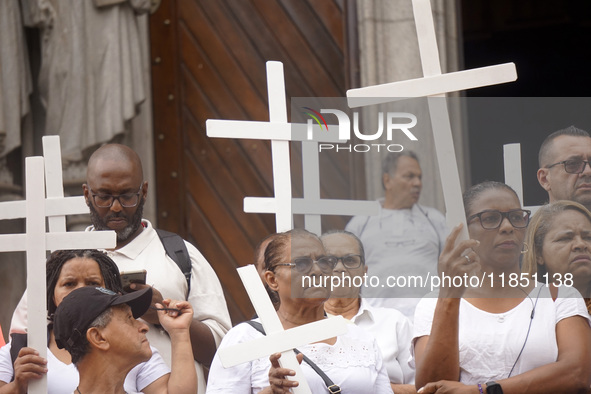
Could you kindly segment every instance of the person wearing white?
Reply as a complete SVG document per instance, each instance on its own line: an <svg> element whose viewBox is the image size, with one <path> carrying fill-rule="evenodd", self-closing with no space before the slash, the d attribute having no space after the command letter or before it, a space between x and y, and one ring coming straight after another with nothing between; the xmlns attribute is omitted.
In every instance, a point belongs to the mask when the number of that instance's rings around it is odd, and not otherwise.
<svg viewBox="0 0 591 394"><path fill-rule="evenodd" d="M335 344L318 343L304 346L297 348L307 356L336 384L340 387L343 393L392 393L386 371L385 365L382 361L379 346L373 337L369 336L362 330L350 323L347 334L339 336ZM217 354L211 365L207 390L207 394L216 393L230 393L235 394L258 393L269 386L269 371L271 364L268 358L263 358L225 369L222 365ZM243 322L230 330L221 342L220 349L259 338L264 335L250 325ZM312 393L322 393L327 392L326 385L320 376L304 361L301 365L304 374Z"/></svg>
<svg viewBox="0 0 591 394"><path fill-rule="evenodd" d="M364 299L361 299L360 307L358 313L352 318L352 322L375 337L381 352L390 382L397 384L414 384L415 369L409 365L409 360L411 356L411 342L413 334L412 324L406 317L396 310L391 308L378 308L367 305Z"/></svg>
<svg viewBox="0 0 591 394"><path fill-rule="evenodd" d="M539 283L517 306L503 313L492 313L481 310L465 300L461 299L459 313L459 342L460 382L469 385L498 380L521 374L533 369L557 361L558 349L556 338L556 325L564 319L574 316L580 316L589 321L589 316L583 299L574 288L559 288L558 296L554 302L547 286ZM437 298L435 296L423 298L417 306L415 315L413 341L425 335L430 335Z"/></svg>
<svg viewBox="0 0 591 394"><path fill-rule="evenodd" d="M339 279L339 286L334 281L331 291L331 297L325 302L324 309L329 315L340 315L350 320L359 327L375 337L381 352L393 392L400 394L415 393L414 380L415 371L408 363L410 356L410 346L412 334L412 325L409 320L397 310L390 308L378 308L369 306L365 300L359 297L361 279L369 271L364 263L364 248L362 243L354 234L344 231L335 231L322 234L321 239L327 253L338 260L333 271L333 279Z"/></svg>
<svg viewBox="0 0 591 394"><path fill-rule="evenodd" d="M503 183L488 181L470 187L463 195L470 240L458 240L462 225L455 226L448 238L438 263L439 271L449 277L470 279L459 281L443 281L436 299L424 299L418 307L415 322L414 354L416 367L416 386L424 394L439 392L483 392L487 394L520 393L565 393L588 392L591 382L591 329L585 305L576 289L565 289L556 286L544 287L529 278L529 274L520 275L520 255L529 248L524 242L530 212L521 208L520 201L515 191ZM563 246L570 237L563 235L557 242ZM483 280L476 285L474 278Z"/></svg>
<svg viewBox="0 0 591 394"><path fill-rule="evenodd" d="M136 366L128 373L125 379L124 386L126 392L142 392L147 386L163 376L170 373L170 369L159 354L157 349L151 346L152 354L151 359ZM79 384L79 373L73 363L68 364L64 363L54 356L48 347L47 354L47 380L48 394L60 394L73 392ZM0 349L0 381L6 382L10 382L15 373L10 354L11 344L10 342Z"/></svg>
<svg viewBox="0 0 591 394"><path fill-rule="evenodd" d="M327 254L319 237L305 230L295 229L287 232L277 234L265 249L265 279L270 289L277 293L279 299L277 315L284 329L290 329L325 319L324 304L330 293L329 288L303 285L302 280L303 275L314 276L321 280L331 275L336 263L336 258ZM347 334L331 338L312 344L299 347L300 351L314 362L345 393L392 393L385 366L382 361L380 350L375 339L353 324L349 324ZM279 367L280 353L225 369L216 353L210 369L207 393L231 393L235 394L287 392L300 383L286 378L292 371ZM253 327L246 323L232 328L222 341L220 348L227 348L239 343L248 342L264 335ZM327 393L327 386L316 372L303 362L302 367L306 379L313 393Z"/></svg>
<svg viewBox="0 0 591 394"><path fill-rule="evenodd" d="M401 312L412 321L415 307L421 297L427 293L426 289L415 286L405 286L395 287L386 285L386 281L389 276L419 276L423 278L437 275L437 259L444 245L447 229L444 216L436 209L419 205L418 201L422 187L421 179L422 175L417 156L413 152L405 151L397 153L389 153L384 160L382 179L386 197L379 200L381 208L377 216L354 216L344 228L362 240L366 253L366 264L372 277L379 277L380 285L376 287L367 286L361 292L371 306L395 308Z"/></svg>
<svg viewBox="0 0 591 394"><path fill-rule="evenodd" d="M142 219L143 207L147 196L148 182L144 180L141 162L136 152L126 146L117 144L107 144L96 150L89 159L87 171L87 183L83 185L84 196L89 207L92 226L86 230L114 230L117 234L117 247L107 252L122 271L146 269L146 285L132 284L132 289L137 290L150 285L154 293L153 305L165 298L188 301L193 308L194 316L190 329L192 346L198 378L199 394L205 391L205 376L202 364L209 365L224 334L232 326L222 288L214 271L202 254L193 246L184 240L191 262L191 284L189 293L186 279L174 260L168 256L160 239L150 223ZM167 333L158 326L158 316L152 308L142 318L150 328L148 335L151 344L157 348L165 361L170 364L171 343ZM22 310L14 315L11 331L27 327L22 320L23 314Z"/></svg>
<svg viewBox="0 0 591 394"><path fill-rule="evenodd" d="M46 373L48 378L48 392L58 394L71 392L78 386L79 374L68 351L58 348L54 333L54 314L62 299L75 289L86 287L103 287L117 293L123 292L119 271L115 263L103 252L93 249L89 250L69 250L53 252L46 262L48 327L47 361L36 355L36 350L25 346L25 333L15 333L11 335L11 342L0 349L0 393L26 392L30 380ZM130 369L125 378L124 387L131 392L141 391L150 394L169 392L192 392L193 387L187 387L186 377L178 367L173 372L155 348L151 347L151 357ZM13 365L11 350L18 354ZM181 346L187 343L181 342Z"/></svg>

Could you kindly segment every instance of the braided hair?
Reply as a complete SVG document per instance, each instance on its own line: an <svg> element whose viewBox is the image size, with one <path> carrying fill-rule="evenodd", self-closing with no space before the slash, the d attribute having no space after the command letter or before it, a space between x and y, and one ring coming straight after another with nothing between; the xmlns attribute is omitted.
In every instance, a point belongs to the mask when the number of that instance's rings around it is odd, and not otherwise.
<svg viewBox="0 0 591 394"><path fill-rule="evenodd" d="M106 288L117 293L123 293L123 290L120 279L119 269L110 257L104 252L94 249L84 249L82 250L61 250L55 251L51 254L46 263L47 302L48 315L52 317L57 307L54 301L54 291L63 266L67 262L73 259L78 258L89 259L95 261L98 265Z"/></svg>

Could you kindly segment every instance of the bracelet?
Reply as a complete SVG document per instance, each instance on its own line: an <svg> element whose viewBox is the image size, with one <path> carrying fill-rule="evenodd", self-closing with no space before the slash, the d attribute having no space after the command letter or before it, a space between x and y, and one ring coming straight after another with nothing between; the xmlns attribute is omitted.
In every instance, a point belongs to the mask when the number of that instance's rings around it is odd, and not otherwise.
<svg viewBox="0 0 591 394"><path fill-rule="evenodd" d="M480 394L484 394L482 387L480 383L477 384L479 391Z"/></svg>

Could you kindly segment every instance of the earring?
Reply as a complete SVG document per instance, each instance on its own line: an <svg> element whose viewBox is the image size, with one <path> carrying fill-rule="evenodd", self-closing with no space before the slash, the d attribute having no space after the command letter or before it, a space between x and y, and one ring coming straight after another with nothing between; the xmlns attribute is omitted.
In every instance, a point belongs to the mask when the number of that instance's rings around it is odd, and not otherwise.
<svg viewBox="0 0 591 394"><path fill-rule="evenodd" d="M521 251L521 254L525 254L529 251L529 247L527 243L524 242L523 245L523 247Z"/></svg>

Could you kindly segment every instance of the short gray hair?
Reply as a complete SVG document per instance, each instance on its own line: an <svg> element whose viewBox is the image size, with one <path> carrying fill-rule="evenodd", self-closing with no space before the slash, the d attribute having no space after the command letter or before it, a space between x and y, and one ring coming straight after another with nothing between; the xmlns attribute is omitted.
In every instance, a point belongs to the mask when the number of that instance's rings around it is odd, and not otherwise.
<svg viewBox="0 0 591 394"><path fill-rule="evenodd" d="M414 151L408 150L404 150L399 152L389 152L385 157L382 162L382 174L392 174L396 172L397 164L400 158L405 156L414 159L419 162L418 157ZM385 190L385 186L382 178L382 185Z"/></svg>

